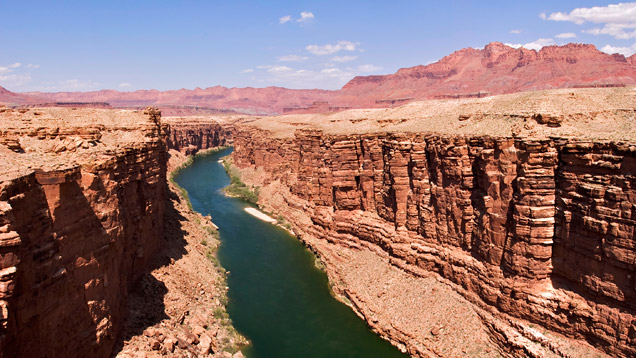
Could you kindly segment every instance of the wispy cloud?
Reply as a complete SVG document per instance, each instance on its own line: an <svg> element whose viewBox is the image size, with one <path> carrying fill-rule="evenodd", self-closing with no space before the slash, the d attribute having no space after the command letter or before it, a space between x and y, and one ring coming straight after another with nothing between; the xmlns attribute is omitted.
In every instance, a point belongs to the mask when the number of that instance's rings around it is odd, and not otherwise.
<svg viewBox="0 0 636 358"><path fill-rule="evenodd" d="M355 43L348 41L339 41L335 44L315 45L310 45L306 46L306 50L315 55L327 55L335 53L341 51L355 51L359 43Z"/></svg>
<svg viewBox="0 0 636 358"><path fill-rule="evenodd" d="M315 19L315 15L311 12L308 11L304 11L300 13L299 18L295 18L290 15L282 16L284 17L279 18L279 24L284 24L289 22L306 23L311 21Z"/></svg>
<svg viewBox="0 0 636 358"><path fill-rule="evenodd" d="M40 68L40 65L34 64L28 64L24 67L31 69L35 69Z"/></svg>
<svg viewBox="0 0 636 358"><path fill-rule="evenodd" d="M515 29L511 30L508 32L511 34L520 34L521 32L521 30Z"/></svg>
<svg viewBox="0 0 636 358"><path fill-rule="evenodd" d="M242 73L253 73L254 71L254 69L248 68L249 69L245 69L240 72Z"/></svg>
<svg viewBox="0 0 636 358"><path fill-rule="evenodd" d="M119 84L119 87L122 88L129 88L133 86L131 84L126 82L123 82Z"/></svg>
<svg viewBox="0 0 636 358"><path fill-rule="evenodd" d="M298 62L307 60L308 58L307 56L291 55L287 55L285 56L281 56L277 58L279 60L277 61L286 62Z"/></svg>
<svg viewBox="0 0 636 358"><path fill-rule="evenodd" d="M575 38L578 36L574 33L570 33L572 32L568 33L562 33L555 35L556 38L567 39L571 38Z"/></svg>
<svg viewBox="0 0 636 358"><path fill-rule="evenodd" d="M351 56L347 55L345 56L336 56L331 58L331 61L343 63L343 62L347 62L352 61L358 58L358 56Z"/></svg>
<svg viewBox="0 0 636 358"><path fill-rule="evenodd" d="M8 74L4 75L0 71L0 81L3 86L12 87L19 87L28 83L32 80L31 74Z"/></svg>
<svg viewBox="0 0 636 358"><path fill-rule="evenodd" d="M0 66L0 74L5 73L9 73L13 71L15 69L21 66L21 63L17 62L14 63L9 65L4 66Z"/></svg>
<svg viewBox="0 0 636 358"><path fill-rule="evenodd" d="M617 39L630 39L636 37L636 25L612 24L607 24L602 28L594 28L582 31L586 33L594 35L608 35Z"/></svg>
<svg viewBox="0 0 636 358"><path fill-rule="evenodd" d="M367 73L376 72L382 69L382 67L369 64L364 65L358 66L357 71L357 72L362 73Z"/></svg>
<svg viewBox="0 0 636 358"><path fill-rule="evenodd" d="M302 13L301 11L300 18L296 21L299 22L307 22L315 18L314 14L311 12L303 11Z"/></svg>
<svg viewBox="0 0 636 358"><path fill-rule="evenodd" d="M267 68L267 72L274 73L280 73L292 71L292 68L291 68L287 66L273 66L268 69Z"/></svg>

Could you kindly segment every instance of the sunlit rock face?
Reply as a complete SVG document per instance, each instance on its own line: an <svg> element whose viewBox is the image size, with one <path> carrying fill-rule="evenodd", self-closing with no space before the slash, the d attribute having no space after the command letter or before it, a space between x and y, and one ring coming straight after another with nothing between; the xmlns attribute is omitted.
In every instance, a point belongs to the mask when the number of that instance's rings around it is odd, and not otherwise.
<svg viewBox="0 0 636 358"><path fill-rule="evenodd" d="M594 140L552 135L472 135L410 131L389 133L382 127L385 120L358 113L344 116L278 118L237 126L234 132L234 160L239 167L265 170L264 183L279 181L291 190L284 199L291 210L304 211L310 220L294 227L301 235L311 235L348 247L372 244L389 255L393 264L415 274L433 271L459 285L482 304L495 308L497 312L528 320L571 337L587 340L610 354L627 357L636 354L636 289L635 285L636 145L632 140ZM527 113L520 123L545 125L547 133L557 133L559 126ZM356 123L342 130L348 134L338 134L337 126L346 122ZM353 134L356 125L360 125L362 134ZM573 119L565 117L564 126Z"/></svg>

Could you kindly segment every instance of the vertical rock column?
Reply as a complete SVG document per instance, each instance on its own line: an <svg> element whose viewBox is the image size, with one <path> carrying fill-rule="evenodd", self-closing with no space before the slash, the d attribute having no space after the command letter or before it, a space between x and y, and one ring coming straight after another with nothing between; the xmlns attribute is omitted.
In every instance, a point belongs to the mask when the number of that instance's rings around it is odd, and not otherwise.
<svg viewBox="0 0 636 358"><path fill-rule="evenodd" d="M0 347L4 346L6 337L6 333L9 327L9 320L14 318L9 317L9 304L14 292L17 267L19 260L17 254L18 249L21 243L18 233L12 230L12 225L13 217L11 205L6 201L2 201L2 190L0 190Z"/></svg>
<svg viewBox="0 0 636 358"><path fill-rule="evenodd" d="M511 206L515 190L514 185L517 175L518 152L515 146L514 140L505 138L500 139L484 138L471 139L470 147L471 154L474 158L473 168L474 180L472 191L472 199L474 211L473 237L471 248L472 252L489 264L499 266L503 256L504 249L509 232L512 228L509 222L512 210Z"/></svg>
<svg viewBox="0 0 636 358"><path fill-rule="evenodd" d="M553 142L549 140L524 140L516 143L519 152L519 162L514 199L514 212L511 223L513 229L509 233L504 253L503 267L506 272L531 279L542 279L548 277L552 271L552 250L554 234L555 194L555 176L558 154Z"/></svg>

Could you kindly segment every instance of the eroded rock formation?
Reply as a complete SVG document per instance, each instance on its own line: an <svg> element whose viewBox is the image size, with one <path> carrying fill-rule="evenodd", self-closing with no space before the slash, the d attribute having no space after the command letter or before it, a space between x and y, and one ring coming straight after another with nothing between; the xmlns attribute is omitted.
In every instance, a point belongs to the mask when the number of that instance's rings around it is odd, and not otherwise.
<svg viewBox="0 0 636 358"><path fill-rule="evenodd" d="M310 221L297 220L294 228L301 238L309 236L350 247L372 244L390 256L392 264L414 274L433 271L457 284L476 305L494 308L504 314L538 323L551 330L589 342L613 355L628 357L636 355L636 247L634 239L636 231L636 144L626 132L622 140L585 139L560 136L559 128L520 108L517 116L501 116L499 124L513 122L507 135L475 135L439 132L431 133L432 128L407 126L407 131L387 133L383 131L385 121L406 111L397 110L373 121L356 112L344 118L334 115L305 121L284 117L239 126L234 133L234 160L239 167L262 168L265 172L264 185L278 180L292 191L285 201L297 214L303 211ZM603 117L605 112L577 111L576 116L568 114L566 100L558 117L565 126L580 126L576 119L582 116ZM541 136L517 135L514 120L527 125L532 118L543 126ZM612 104L602 110L614 113L617 127L634 119L634 113L617 111ZM355 134L355 126L334 129L333 122L358 123L363 134ZM410 123L429 116L431 109L423 109ZM454 114L437 112L432 120L446 120ZM474 108L467 116L490 117ZM563 354L558 347L545 343L552 351ZM536 106L538 97L524 98ZM453 124L465 121L455 115ZM629 106L632 100L618 104Z"/></svg>
<svg viewBox="0 0 636 358"><path fill-rule="evenodd" d="M175 149L187 155L195 154L197 151L217 147L225 146L231 144L232 140L231 129L228 125L222 125L215 121L207 119L200 119L172 118L165 122L169 124L167 140L167 144L170 149Z"/></svg>
<svg viewBox="0 0 636 358"><path fill-rule="evenodd" d="M0 145L0 186L0 356L43 357L108 356L121 326L129 287L139 276L160 244L164 228L166 168L165 144L159 119L160 114L151 110L143 113L84 110L50 109L46 110L5 110L0 116L0 142L12 145Z"/></svg>

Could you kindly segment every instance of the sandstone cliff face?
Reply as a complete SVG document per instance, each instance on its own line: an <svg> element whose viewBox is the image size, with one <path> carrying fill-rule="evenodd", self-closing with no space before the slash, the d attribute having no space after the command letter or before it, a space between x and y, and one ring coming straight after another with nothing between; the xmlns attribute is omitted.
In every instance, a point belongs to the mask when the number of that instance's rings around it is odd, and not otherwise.
<svg viewBox="0 0 636 358"><path fill-rule="evenodd" d="M0 184L0 357L70 357L109 356L122 323L128 288L143 272L147 263L162 242L166 173L165 143L162 139L158 113L125 113L119 124L114 112L102 111L68 112L60 110L23 112L10 111L3 113L0 135L8 143L19 143L11 152L0 144L0 151L4 160ZM87 131L87 123L95 127Z"/></svg>
<svg viewBox="0 0 636 358"><path fill-rule="evenodd" d="M610 353L626 357L636 355L636 251L635 234L636 194L634 190L636 169L636 145L616 142L595 142L556 138L546 139L406 133L374 133L359 135L328 135L319 130L298 130L293 137L272 138L271 132L245 126L234 131L234 159L238 166L264 168L270 181L280 180L299 198L312 223L309 227L296 226L301 235L311 235L346 246L357 247L363 242L375 244L389 255L393 264L415 274L422 270L434 271L460 285L481 305L496 307L500 312L539 323L552 330L587 340Z"/></svg>
<svg viewBox="0 0 636 358"><path fill-rule="evenodd" d="M232 136L230 128L211 120L195 121L187 120L184 118L175 118L170 121L167 133L167 144L170 149L175 149L187 155L195 154L197 151L217 147L230 145Z"/></svg>

